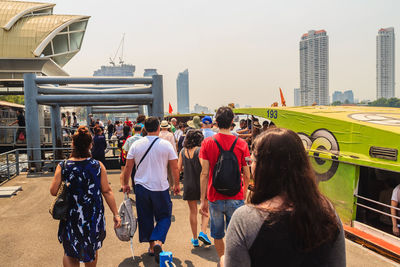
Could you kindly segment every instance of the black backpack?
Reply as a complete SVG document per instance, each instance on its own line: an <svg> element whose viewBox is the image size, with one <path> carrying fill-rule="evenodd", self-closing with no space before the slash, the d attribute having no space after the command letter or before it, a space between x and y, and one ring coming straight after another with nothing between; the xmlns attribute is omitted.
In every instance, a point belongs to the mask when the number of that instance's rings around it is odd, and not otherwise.
<svg viewBox="0 0 400 267"><path fill-rule="evenodd" d="M213 136L213 139L216 143L220 151L220 155L214 168L212 180L212 184L218 193L228 196L234 196L240 192L242 186L241 175L238 160L236 156L233 151L237 141L238 137L237 136L231 147L228 151L223 150L221 146Z"/></svg>

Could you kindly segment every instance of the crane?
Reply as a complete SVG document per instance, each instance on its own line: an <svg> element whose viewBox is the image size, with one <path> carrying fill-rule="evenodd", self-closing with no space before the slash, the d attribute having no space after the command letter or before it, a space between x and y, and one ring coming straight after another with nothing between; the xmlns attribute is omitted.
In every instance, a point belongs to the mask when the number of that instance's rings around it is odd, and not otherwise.
<svg viewBox="0 0 400 267"><path fill-rule="evenodd" d="M123 59L124 43L125 33L124 33L120 43L116 52L113 58L110 57L109 59L110 61L109 63L113 66L117 65L115 64L115 60L117 56L120 49L121 49L121 56L119 58L119 64L122 65L123 65L124 62Z"/></svg>

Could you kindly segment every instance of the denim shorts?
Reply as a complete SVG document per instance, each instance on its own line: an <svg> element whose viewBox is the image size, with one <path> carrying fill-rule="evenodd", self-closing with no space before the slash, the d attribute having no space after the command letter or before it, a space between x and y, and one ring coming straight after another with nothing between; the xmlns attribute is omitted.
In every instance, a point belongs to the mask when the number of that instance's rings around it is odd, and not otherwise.
<svg viewBox="0 0 400 267"><path fill-rule="evenodd" d="M225 230L227 229L228 225L233 214L236 209L244 205L244 200L218 200L214 202L209 201L210 222L211 230L210 228L211 236L215 239L220 239L224 238L225 234Z"/></svg>

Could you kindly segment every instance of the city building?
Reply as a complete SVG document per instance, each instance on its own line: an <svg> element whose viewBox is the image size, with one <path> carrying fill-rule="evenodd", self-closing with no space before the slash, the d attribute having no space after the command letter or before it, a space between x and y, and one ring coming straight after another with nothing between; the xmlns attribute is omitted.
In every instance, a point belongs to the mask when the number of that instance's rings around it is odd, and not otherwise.
<svg viewBox="0 0 400 267"><path fill-rule="evenodd" d="M0 87L7 90L11 87L17 88L18 92L23 94L23 73L36 73L37 75L58 76L69 76L62 68L66 64L80 51L87 24L90 17L83 15L65 15L53 14L53 9L56 5L52 3L24 2L19 1L0 1Z"/></svg>
<svg viewBox="0 0 400 267"><path fill-rule="evenodd" d="M202 106L198 104L195 104L194 107L194 113L202 113L209 114L210 112L209 108L205 106Z"/></svg>
<svg viewBox="0 0 400 267"><path fill-rule="evenodd" d="M121 64L121 65L101 66L101 68L95 71L94 72L93 76L134 76L135 68L135 66L134 65L126 64Z"/></svg>
<svg viewBox="0 0 400 267"><path fill-rule="evenodd" d="M388 98L395 97L395 42L394 27L388 28L381 28L378 32L376 39L376 86L377 94L376 92L377 99L382 98Z"/></svg>
<svg viewBox="0 0 400 267"><path fill-rule="evenodd" d="M327 34L325 30L311 30L307 33L303 34L299 45L300 53L300 106L306 106L315 104L320 105L328 105L329 103L329 43Z"/></svg>
<svg viewBox="0 0 400 267"><path fill-rule="evenodd" d="M332 103L336 102L347 103L354 103L354 95L352 90L348 90L343 92L339 91L335 91L332 95Z"/></svg>
<svg viewBox="0 0 400 267"><path fill-rule="evenodd" d="M186 69L186 70L178 74L177 81L177 100L178 112L182 114L189 113L189 76L188 69Z"/></svg>
<svg viewBox="0 0 400 267"><path fill-rule="evenodd" d="M300 88L295 88L294 91L294 106L299 106L301 105L301 101Z"/></svg>
<svg viewBox="0 0 400 267"><path fill-rule="evenodd" d="M158 75L157 70L158 69L144 69L144 73L143 76L146 77L152 77L154 75Z"/></svg>

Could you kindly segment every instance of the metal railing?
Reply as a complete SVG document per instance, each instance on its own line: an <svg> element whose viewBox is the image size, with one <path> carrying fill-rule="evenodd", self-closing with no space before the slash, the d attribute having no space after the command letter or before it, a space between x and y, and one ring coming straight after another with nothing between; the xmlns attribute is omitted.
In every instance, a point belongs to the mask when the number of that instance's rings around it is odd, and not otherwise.
<svg viewBox="0 0 400 267"><path fill-rule="evenodd" d="M32 169L32 171L36 173L47 172L54 172L58 163L69 157L70 151L73 150L69 147L57 148L49 147L51 148L41 148L37 149L23 148L14 149L10 151L0 154L0 186L15 177L19 175L22 169L29 169L33 163L40 163L42 168L40 170ZM118 147L108 145L106 151L106 159L117 159L119 156ZM41 150L42 160L31 160L29 156L34 150ZM60 153L57 151L61 151L62 158L58 160L56 154Z"/></svg>
<svg viewBox="0 0 400 267"><path fill-rule="evenodd" d="M18 144L26 144L26 140L22 142L19 142L17 134L19 129L23 129L26 134L26 127L12 126L0 126L0 145L14 146ZM49 126L40 126L41 138L41 144L52 144L52 128ZM63 137L63 143L68 145L71 141L71 134L77 129L72 127L62 127Z"/></svg>
<svg viewBox="0 0 400 267"><path fill-rule="evenodd" d="M385 204L378 201L361 196L357 194L354 194L354 196L358 198L375 204L385 207L389 208L394 209L400 212L400 208ZM395 215L390 214L388 213L374 208L360 203L359 204L357 200L356 205L372 211L394 218L400 220L400 217Z"/></svg>

